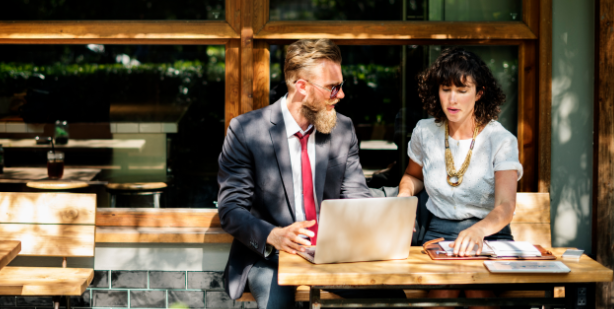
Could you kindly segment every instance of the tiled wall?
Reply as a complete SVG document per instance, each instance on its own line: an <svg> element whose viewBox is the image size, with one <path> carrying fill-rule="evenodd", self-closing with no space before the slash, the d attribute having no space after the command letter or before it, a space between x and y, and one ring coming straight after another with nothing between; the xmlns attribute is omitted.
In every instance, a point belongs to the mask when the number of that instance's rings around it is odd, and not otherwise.
<svg viewBox="0 0 614 309"><path fill-rule="evenodd" d="M188 271L114 271L96 270L93 282L83 295L79 297L71 297L71 307L76 308L221 308L256 308L256 304L252 302L236 302L230 299L224 291L221 272ZM0 307L16 309L51 309L53 305L51 297L0 297Z"/></svg>

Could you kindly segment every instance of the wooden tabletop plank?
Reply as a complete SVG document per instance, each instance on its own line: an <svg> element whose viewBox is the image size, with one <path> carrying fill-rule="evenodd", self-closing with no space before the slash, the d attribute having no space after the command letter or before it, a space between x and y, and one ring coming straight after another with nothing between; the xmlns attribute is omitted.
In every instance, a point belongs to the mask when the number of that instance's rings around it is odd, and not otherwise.
<svg viewBox="0 0 614 309"><path fill-rule="evenodd" d="M21 241L13 240L5 240L0 242L0 269L7 265L18 255L21 250Z"/></svg>
<svg viewBox="0 0 614 309"><path fill-rule="evenodd" d="M83 294L93 279L94 273L93 269L75 268L24 267L4 267L0 272L0 295L56 296L54 295L78 296Z"/></svg>
<svg viewBox="0 0 614 309"><path fill-rule="evenodd" d="M63 145L55 145L55 148L59 149L66 148L98 148L121 149L125 149L142 150L146 141L143 139L69 139L67 144ZM0 139L0 143L5 148L46 148L51 149L51 144L44 144L38 145L34 139Z"/></svg>
<svg viewBox="0 0 614 309"><path fill-rule="evenodd" d="M485 267L482 260L446 261L442 260L438 261L431 260L427 255L421 253L422 247L412 247L409 258L405 260L398 260L352 263L327 264L315 265L296 255L292 255L285 252L280 252L279 275L279 285L320 285L324 286L339 285L423 285L446 284L495 284L528 283L608 282L613 280L613 272L585 255L577 262L560 259L560 256L566 248L557 248L552 250L554 254L572 270L570 274L491 274Z"/></svg>
<svg viewBox="0 0 614 309"><path fill-rule="evenodd" d="M46 167L5 167L3 173L0 175L0 179L7 179L24 181L48 179L48 172ZM95 176L101 172L101 169L70 168L64 168L62 180L91 181ZM44 161L40 163L44 163Z"/></svg>

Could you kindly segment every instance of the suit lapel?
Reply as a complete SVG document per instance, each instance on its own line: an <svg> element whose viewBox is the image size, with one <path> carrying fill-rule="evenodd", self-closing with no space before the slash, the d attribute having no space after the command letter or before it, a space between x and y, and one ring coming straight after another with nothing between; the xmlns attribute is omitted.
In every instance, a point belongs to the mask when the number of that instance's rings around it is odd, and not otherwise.
<svg viewBox="0 0 614 309"><path fill-rule="evenodd" d="M329 157L330 143L330 134L325 134L318 132L316 134L316 167L315 171L316 175L315 180L316 196L317 200L316 207L319 214L319 208L323 200L323 192L325 184L327 168L328 168Z"/></svg>
<svg viewBox="0 0 614 309"><path fill-rule="evenodd" d="M281 100L278 100L271 109L271 115L270 120L272 125L269 129L271 140L275 150L278 166L283 182L286 194L286 198L288 202L293 221L296 221L294 199L294 194L292 173L288 142L285 125L281 109Z"/></svg>

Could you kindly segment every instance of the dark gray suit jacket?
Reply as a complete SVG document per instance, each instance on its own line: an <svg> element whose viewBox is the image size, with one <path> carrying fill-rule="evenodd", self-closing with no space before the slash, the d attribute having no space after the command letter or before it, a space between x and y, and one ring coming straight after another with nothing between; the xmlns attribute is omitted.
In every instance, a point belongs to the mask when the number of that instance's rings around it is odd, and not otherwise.
<svg viewBox="0 0 614 309"><path fill-rule="evenodd" d="M220 188L218 198L219 215L223 229L234 237L224 275L224 288L233 300L242 296L246 283L248 272L257 261L265 258L266 238L274 227L283 227L296 222L293 182L286 130L279 101L270 106L241 115L231 120L219 159L218 183ZM359 160L358 151L358 142L352 122L348 117L338 114L337 125L330 134L316 133L316 158L315 187L317 199L316 208L325 199L354 198L371 197Z"/></svg>

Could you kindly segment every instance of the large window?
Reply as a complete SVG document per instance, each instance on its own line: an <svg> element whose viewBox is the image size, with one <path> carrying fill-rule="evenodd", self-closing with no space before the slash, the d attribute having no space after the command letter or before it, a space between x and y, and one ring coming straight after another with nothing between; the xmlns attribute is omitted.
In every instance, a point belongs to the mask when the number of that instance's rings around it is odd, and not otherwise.
<svg viewBox="0 0 614 309"><path fill-rule="evenodd" d="M427 117L417 92L417 76L435 60L442 50L452 46L441 46L412 45L408 46L341 46L343 60L342 67L345 82L344 87L345 98L336 108L338 112L351 118L355 126L360 143L360 158L369 187L397 186L407 165L407 144L418 121ZM499 82L507 98L499 118L504 127L513 133L517 132L518 86L518 59L516 46L460 46L474 52L486 62ZM287 92L282 70L286 46L282 45L271 45L271 81L270 102L273 103Z"/></svg>
<svg viewBox="0 0 614 309"><path fill-rule="evenodd" d="M522 0L499 0L495 1L485 0L308 0L270 0L270 20L277 20L418 20L441 21L508 21L521 20Z"/></svg>
<svg viewBox="0 0 614 309"><path fill-rule="evenodd" d="M90 0L86 1L78 0L10 0L10 10L7 3L5 9L0 10L0 20L28 20L32 21L39 20L175 20L224 20L225 14L224 0L176 0L172 1L160 0L132 0L128 1L122 0Z"/></svg>
<svg viewBox="0 0 614 309"><path fill-rule="evenodd" d="M34 144L34 137L53 137L56 121L67 121L70 140L97 141L111 146L66 147L64 164L67 171L96 170L95 174L79 177L95 186L99 183L163 182L167 184L160 206L167 207L214 207L217 194L217 157L224 138L224 104L225 46L185 45L110 45L91 44L87 45L5 45L0 52L0 124L10 126L21 122L40 129L21 132L16 129L0 134L0 138L4 138L5 164L9 169L45 167L48 147ZM117 207L130 204L132 208L138 199L118 199ZM15 147L19 142L31 140L32 147ZM130 141L135 143L131 146L121 146Z"/></svg>
<svg viewBox="0 0 614 309"><path fill-rule="evenodd" d="M416 91L416 78L446 47L461 46L480 55L493 71L507 96L499 121L518 137L521 162L526 170L518 191L536 191L547 187L547 169L538 164L538 156L549 152L549 136L537 129L549 125L547 114L542 111L550 103L540 101L539 73L542 40L539 29L540 1L520 0L489 1L485 0L213 0L60 1L13 0L12 9L0 11L0 136L5 150L7 168L44 168L47 145L35 149L7 144L11 140L27 140L54 135L56 120L67 121L71 140L122 141L123 147L84 147L66 150L66 170L86 169L99 171L90 182L99 196L99 207L111 206L112 202L104 185L115 183L162 182L168 186L163 192L161 207L199 208L215 206L217 195L217 159L228 123L233 117L271 104L286 92L282 71L286 46L295 40L306 38L330 38L342 47L346 98L338 107L339 112L352 118L361 142L361 159L370 187L395 186L407 163L406 148L416 122L426 117ZM4 191L22 190L13 183L9 186L0 179L0 189ZM152 207L149 202L135 206Z"/></svg>

